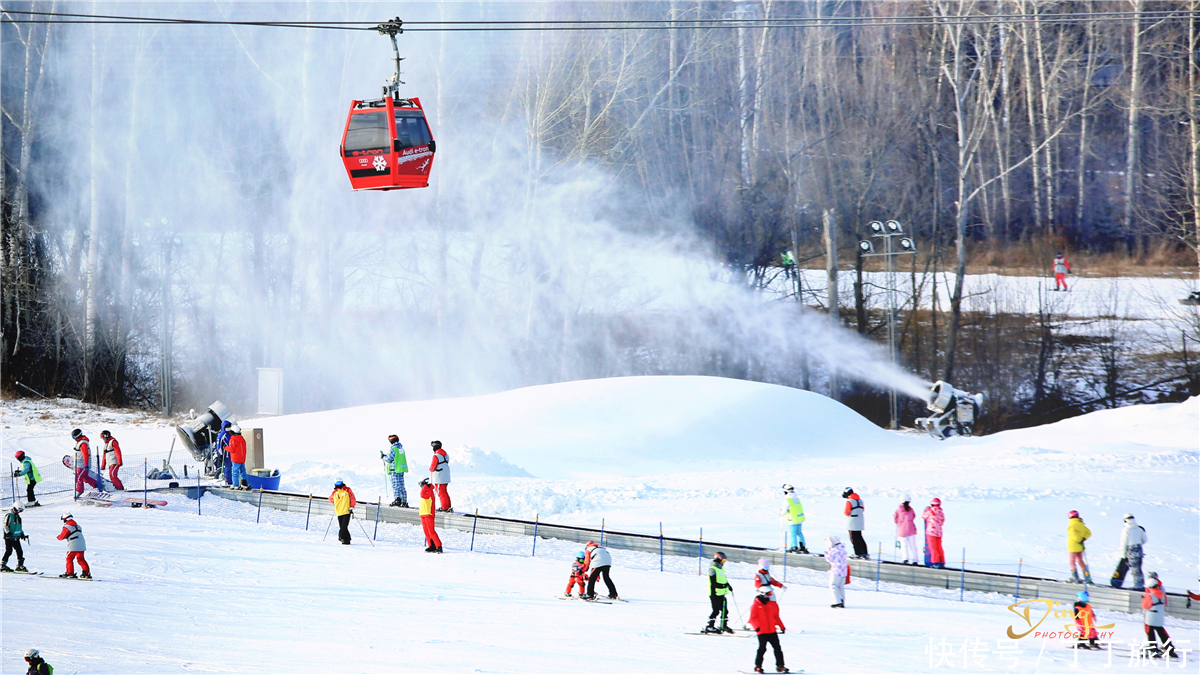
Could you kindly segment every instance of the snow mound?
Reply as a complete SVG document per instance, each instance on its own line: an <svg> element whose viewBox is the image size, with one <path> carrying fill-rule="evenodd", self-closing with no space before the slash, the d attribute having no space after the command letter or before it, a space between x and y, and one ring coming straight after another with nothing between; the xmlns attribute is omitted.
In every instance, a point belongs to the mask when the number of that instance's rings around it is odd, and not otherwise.
<svg viewBox="0 0 1200 675"><path fill-rule="evenodd" d="M452 452L455 459L455 472L467 475L475 475L513 477L532 477L532 475L520 467L512 464L499 454L490 452L471 446L461 446Z"/></svg>

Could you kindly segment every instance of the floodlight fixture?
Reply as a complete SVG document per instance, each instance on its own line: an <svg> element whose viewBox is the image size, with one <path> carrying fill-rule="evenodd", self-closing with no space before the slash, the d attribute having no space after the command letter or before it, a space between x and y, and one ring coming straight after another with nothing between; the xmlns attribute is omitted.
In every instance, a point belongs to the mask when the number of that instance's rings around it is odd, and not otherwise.
<svg viewBox="0 0 1200 675"><path fill-rule="evenodd" d="M899 240L899 244L901 249L906 252L915 252L915 244L912 239L907 237L904 237Z"/></svg>
<svg viewBox="0 0 1200 675"><path fill-rule="evenodd" d="M865 254L870 254L874 253L873 245L870 241L864 240L860 240L858 244L858 248L860 253Z"/></svg>
<svg viewBox="0 0 1200 675"><path fill-rule="evenodd" d="M884 230L884 224L880 221L872 221L868 224L871 230L874 234L883 234Z"/></svg>
<svg viewBox="0 0 1200 675"><path fill-rule="evenodd" d="M888 231L893 234L898 234L902 233L902 227L899 221L893 220L888 220L885 224Z"/></svg>

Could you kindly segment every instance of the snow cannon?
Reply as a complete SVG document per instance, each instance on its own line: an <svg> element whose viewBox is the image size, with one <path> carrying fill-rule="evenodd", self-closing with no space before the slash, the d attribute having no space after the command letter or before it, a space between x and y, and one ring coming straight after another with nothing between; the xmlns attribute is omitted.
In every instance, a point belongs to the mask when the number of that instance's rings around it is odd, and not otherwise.
<svg viewBox="0 0 1200 675"><path fill-rule="evenodd" d="M195 410L191 410L192 420L176 427L178 437L196 461L204 464L204 475L217 476L223 472L223 466L216 443L222 422L230 417L231 411L218 399L204 413L196 415Z"/></svg>
<svg viewBox="0 0 1200 675"><path fill-rule="evenodd" d="M931 388L927 398L927 407L934 415L914 420L917 428L926 431L935 438L942 440L954 435L971 436L982 406L983 394L973 394L957 389L952 385L943 381L937 381Z"/></svg>

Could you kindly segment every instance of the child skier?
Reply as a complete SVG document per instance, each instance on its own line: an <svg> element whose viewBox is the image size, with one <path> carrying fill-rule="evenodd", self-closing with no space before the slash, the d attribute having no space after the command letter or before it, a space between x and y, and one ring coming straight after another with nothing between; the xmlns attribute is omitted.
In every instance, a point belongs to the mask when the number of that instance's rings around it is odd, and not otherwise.
<svg viewBox="0 0 1200 675"><path fill-rule="evenodd" d="M763 558L759 560L759 569L756 573L754 582L756 589L759 593L765 592L770 601L776 601L773 589L775 587L786 588L786 586L772 577L769 571L770 565L770 560Z"/></svg>
<svg viewBox="0 0 1200 675"><path fill-rule="evenodd" d="M565 595L570 598L574 586L578 583L579 591L579 597L584 596L586 591L588 564L586 560L586 555L584 551L578 551L575 559L572 564L571 573Z"/></svg>
<svg viewBox="0 0 1200 675"><path fill-rule="evenodd" d="M13 472L13 477L19 477L24 476L27 482L26 493L28 507L40 506L35 497L34 488L41 479L40 473L29 457L22 451L17 451L14 456L21 465L21 467Z"/></svg>
<svg viewBox="0 0 1200 675"><path fill-rule="evenodd" d="M338 539L344 545L350 545L352 538L348 528L349 523L352 517L352 510L356 505L356 498L352 490L340 480L336 480L334 485L334 489L328 499L333 505L336 517L339 523L339 530Z"/></svg>
<svg viewBox="0 0 1200 675"><path fill-rule="evenodd" d="M762 666L765 653L769 644L773 649L777 673L789 673L784 664L784 657L778 636L787 630L780 618L778 604L771 600L771 585L759 587L758 597L752 602L748 623L756 632L758 639L754 673L764 673ZM779 630L777 635L776 626Z"/></svg>
<svg viewBox="0 0 1200 675"><path fill-rule="evenodd" d="M1077 648L1097 650L1101 648L1097 643L1098 634L1095 628L1095 617L1094 612L1089 602L1089 592L1082 591L1077 594L1077 600L1074 604L1074 617L1078 630L1078 639Z"/></svg>
<svg viewBox="0 0 1200 675"><path fill-rule="evenodd" d="M442 553L442 543L435 529L434 496L434 490L429 478L423 478L420 482L420 492L419 513L426 541L428 545L424 552L437 553Z"/></svg>
<svg viewBox="0 0 1200 675"><path fill-rule="evenodd" d="M826 540L828 546L824 557L830 566L829 571L829 582L835 601L830 607L834 608L845 608L845 587L849 569L848 554L837 535L830 535Z"/></svg>
<svg viewBox="0 0 1200 675"><path fill-rule="evenodd" d="M68 549L66 560L66 572L59 576L63 578L76 578L91 579L90 568L85 558L86 544L81 528L70 513L65 513L60 517L64 525L57 539L67 541ZM74 571L74 563L77 559L83 572L77 577Z"/></svg>
<svg viewBox="0 0 1200 675"><path fill-rule="evenodd" d="M941 505L940 499L934 498L931 502L930 506L925 509L922 516L927 528L927 534L926 538L930 552L930 566L934 568L945 569L945 559L942 544L943 525L945 518Z"/></svg>
<svg viewBox="0 0 1200 675"><path fill-rule="evenodd" d="M27 572L24 563L24 554L19 540L23 539L28 540L28 536L24 534L20 514L23 508L20 504L13 504L9 512L5 516L3 526L3 537L5 548L2 561L0 561L0 571L7 572ZM17 558L17 565L16 569L10 569L7 564L10 556L15 550Z"/></svg>

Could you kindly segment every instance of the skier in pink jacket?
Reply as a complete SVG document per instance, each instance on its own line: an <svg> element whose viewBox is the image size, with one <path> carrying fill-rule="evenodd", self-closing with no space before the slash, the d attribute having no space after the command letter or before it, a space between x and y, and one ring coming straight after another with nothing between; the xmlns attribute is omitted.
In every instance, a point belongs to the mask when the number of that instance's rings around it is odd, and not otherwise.
<svg viewBox="0 0 1200 675"><path fill-rule="evenodd" d="M915 510L910 506L911 496L905 495L902 502L895 511L893 519L897 529L897 537L903 543L904 551L904 564L919 565L919 556L917 544L917 531L915 525Z"/></svg>
<svg viewBox="0 0 1200 675"><path fill-rule="evenodd" d="M935 498L931 500L931 505L924 510L923 515L927 528L927 538L930 551L930 566L941 569L945 567L945 559L941 541L942 541L943 527L945 517L941 507L940 499Z"/></svg>

